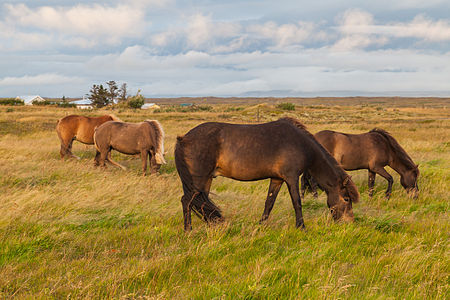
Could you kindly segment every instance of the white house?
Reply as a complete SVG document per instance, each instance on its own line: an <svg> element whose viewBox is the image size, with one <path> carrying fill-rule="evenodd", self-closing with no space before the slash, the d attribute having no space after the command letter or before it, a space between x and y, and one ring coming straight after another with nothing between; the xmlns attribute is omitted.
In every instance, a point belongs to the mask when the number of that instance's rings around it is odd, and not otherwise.
<svg viewBox="0 0 450 300"><path fill-rule="evenodd" d="M83 98L83 99L71 102L72 104L76 104L76 107L79 109L93 109L93 105L91 104L91 100Z"/></svg>
<svg viewBox="0 0 450 300"><path fill-rule="evenodd" d="M144 103L144 105L140 108L143 109L160 109L160 106L159 106L154 103Z"/></svg>
<svg viewBox="0 0 450 300"><path fill-rule="evenodd" d="M24 95L22 96L17 96L16 99L19 100L23 100L26 106L27 105L32 105L33 103L33 101L41 102L46 100L44 99L38 95Z"/></svg>

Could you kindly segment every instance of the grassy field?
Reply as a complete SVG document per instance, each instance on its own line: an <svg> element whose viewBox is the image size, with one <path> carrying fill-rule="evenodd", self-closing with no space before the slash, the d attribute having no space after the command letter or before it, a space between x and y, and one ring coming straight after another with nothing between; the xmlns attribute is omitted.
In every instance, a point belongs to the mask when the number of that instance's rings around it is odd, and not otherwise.
<svg viewBox="0 0 450 300"><path fill-rule="evenodd" d="M430 99L417 103L417 99L389 101L364 101L353 99L337 102L321 99L298 103L292 112L277 107L275 98L265 103L205 104L199 109L162 106L160 112L116 110L112 112L125 121L136 122L146 119L158 119L166 131L165 145L167 165L162 167L160 174L144 177L140 176L140 158L113 153L113 158L130 168L126 171L110 166L105 170L93 166L94 149L75 142L74 152L81 160L61 161L59 157L59 141L54 130L57 119L69 114L101 115L112 111L83 112L72 109L37 107L0 107L0 298L156 298L160 299L213 298L260 298L449 299L450 239L449 191L450 185L450 104L448 100ZM243 183L220 177L213 181L212 198L223 210L226 220L224 224L209 226L194 216L192 233L183 232L181 202L182 189L174 164L173 153L176 136L205 121L222 121L239 123L275 120L282 116L294 116L303 121L313 133L323 129L332 129L357 134L379 126L392 133L420 167L420 197L416 201L407 197L399 182L399 176L388 168L395 181L391 200L385 200L386 181L377 176L374 199L369 199L367 193L367 171L350 172L361 193L361 201L354 206L355 224L336 224L331 220L323 192L316 201L309 193L302 202L307 231L297 230L294 225L294 211L284 184L270 218L264 226L257 223L263 210L269 180Z"/></svg>

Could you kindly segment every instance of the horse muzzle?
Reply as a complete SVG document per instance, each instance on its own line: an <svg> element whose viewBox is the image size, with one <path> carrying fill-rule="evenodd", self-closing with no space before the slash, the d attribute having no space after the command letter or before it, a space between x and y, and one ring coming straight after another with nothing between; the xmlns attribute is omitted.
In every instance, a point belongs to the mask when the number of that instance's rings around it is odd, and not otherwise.
<svg viewBox="0 0 450 300"><path fill-rule="evenodd" d="M412 188L407 191L408 196L414 198L412 199L417 200L419 196L419 192L418 188Z"/></svg>

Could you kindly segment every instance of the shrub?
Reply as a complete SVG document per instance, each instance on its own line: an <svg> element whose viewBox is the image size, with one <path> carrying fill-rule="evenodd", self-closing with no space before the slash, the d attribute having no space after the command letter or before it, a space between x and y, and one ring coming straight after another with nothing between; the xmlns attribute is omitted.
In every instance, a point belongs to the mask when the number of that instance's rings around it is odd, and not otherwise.
<svg viewBox="0 0 450 300"><path fill-rule="evenodd" d="M38 101L34 100L32 102L33 105L42 106L52 105L56 105L56 102L47 100L42 101Z"/></svg>
<svg viewBox="0 0 450 300"><path fill-rule="evenodd" d="M135 109L140 109L144 104L145 100L143 96L138 93L136 96L133 96L129 98L128 102L127 102L129 107Z"/></svg>
<svg viewBox="0 0 450 300"><path fill-rule="evenodd" d="M276 106L278 108L283 110L287 110L290 111L295 110L295 105L293 103L285 102L286 103L281 103Z"/></svg>
<svg viewBox="0 0 450 300"><path fill-rule="evenodd" d="M65 102L61 102L57 104L59 106L57 107L70 108L75 108L76 106L76 104L72 103Z"/></svg>
<svg viewBox="0 0 450 300"><path fill-rule="evenodd" d="M2 98L4 99L0 99L0 105L24 105L24 101L19 99L11 98Z"/></svg>

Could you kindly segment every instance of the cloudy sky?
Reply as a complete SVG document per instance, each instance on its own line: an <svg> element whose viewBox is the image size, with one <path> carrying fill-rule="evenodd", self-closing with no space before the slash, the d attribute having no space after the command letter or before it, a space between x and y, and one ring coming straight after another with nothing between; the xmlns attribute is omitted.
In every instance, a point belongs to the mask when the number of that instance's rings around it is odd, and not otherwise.
<svg viewBox="0 0 450 300"><path fill-rule="evenodd" d="M82 1L28 0L1 0L0 5L0 97L34 94L50 97L80 97L89 92L90 86L112 80L120 83L126 82L133 93L139 89L148 97L178 96L352 96L357 95L450 96L450 0L383 0L373 1L331 0L306 1L240 0L217 1L145 0Z"/></svg>

